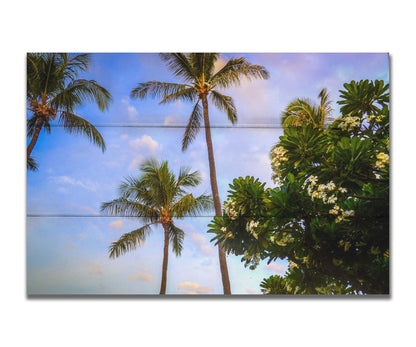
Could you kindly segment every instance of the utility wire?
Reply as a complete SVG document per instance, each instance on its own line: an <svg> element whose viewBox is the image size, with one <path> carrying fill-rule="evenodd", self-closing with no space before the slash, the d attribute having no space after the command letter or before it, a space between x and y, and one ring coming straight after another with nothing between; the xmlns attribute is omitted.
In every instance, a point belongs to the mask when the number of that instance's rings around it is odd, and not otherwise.
<svg viewBox="0 0 416 347"><path fill-rule="evenodd" d="M129 216L124 216L102 215L94 215L72 214L27 214L28 219L29 218L52 218L56 217L71 218L120 218L143 218L145 217ZM212 218L215 216L213 215L198 215L194 216L185 216L182 218Z"/></svg>
<svg viewBox="0 0 416 347"><path fill-rule="evenodd" d="M100 124L98 125L94 125L94 127L99 128L108 128L112 127L115 128L157 128L170 129L168 128L176 129L178 128L183 129L187 127L187 125L182 125L178 124L178 125L171 124L167 125L153 124ZM224 128L243 129L283 129L282 125L274 124L248 124L246 125L239 125L235 126L231 125L211 125L210 128L216 128L220 129ZM60 124L50 124L51 127L59 128L65 126ZM206 127L201 125L200 128L204 128Z"/></svg>

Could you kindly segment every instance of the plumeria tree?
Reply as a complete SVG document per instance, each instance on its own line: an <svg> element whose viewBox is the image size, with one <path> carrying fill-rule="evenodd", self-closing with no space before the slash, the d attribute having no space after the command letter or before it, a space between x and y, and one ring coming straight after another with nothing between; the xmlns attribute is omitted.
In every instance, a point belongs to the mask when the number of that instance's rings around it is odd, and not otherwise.
<svg viewBox="0 0 416 347"><path fill-rule="evenodd" d="M341 115L325 129L309 124L288 127L271 151L273 177L276 187L268 188L257 179L250 177L234 179L230 187L229 196L224 205L224 217L215 217L210 226L214 242L222 242L227 252L242 256L242 262L254 269L262 258L270 262L280 259L288 259L289 267L285 276L272 276L261 283L262 292L270 294L371 294L389 293L389 86L382 81L353 81L345 85L340 97Z"/></svg>

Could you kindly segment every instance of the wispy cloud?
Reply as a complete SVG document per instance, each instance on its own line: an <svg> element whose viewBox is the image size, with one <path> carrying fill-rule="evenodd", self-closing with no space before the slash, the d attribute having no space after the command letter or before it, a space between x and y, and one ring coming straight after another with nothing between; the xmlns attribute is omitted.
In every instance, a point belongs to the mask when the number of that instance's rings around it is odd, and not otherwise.
<svg viewBox="0 0 416 347"><path fill-rule="evenodd" d="M91 213L92 214L98 214L95 209L94 209L90 206L84 206L73 203L70 205L72 206L78 210Z"/></svg>
<svg viewBox="0 0 416 347"><path fill-rule="evenodd" d="M49 181L57 184L66 185L76 186L80 187L89 191L96 191L97 187L97 184L88 180L87 181L83 181L67 176L49 176L48 179Z"/></svg>
<svg viewBox="0 0 416 347"><path fill-rule="evenodd" d="M180 121L180 117L179 117L176 115L169 115L165 118L164 123L165 125L174 124L178 123Z"/></svg>
<svg viewBox="0 0 416 347"><path fill-rule="evenodd" d="M202 253L210 255L215 253L214 249L208 244L207 243L205 238L203 235L193 232L190 233L191 238L195 245L197 245L199 249Z"/></svg>
<svg viewBox="0 0 416 347"><path fill-rule="evenodd" d="M110 228L117 229L122 229L124 225L123 226L123 221L121 220L116 220L118 221L113 221L109 223Z"/></svg>
<svg viewBox="0 0 416 347"><path fill-rule="evenodd" d="M99 264L89 263L85 263L84 265L87 269L89 275L94 276L102 276L102 266Z"/></svg>
<svg viewBox="0 0 416 347"><path fill-rule="evenodd" d="M211 287L204 287L197 283L186 281L179 284L177 288L178 292L182 294L212 294L213 292L213 288Z"/></svg>
<svg viewBox="0 0 416 347"><path fill-rule="evenodd" d="M283 265L275 263L270 263L272 264L265 265L263 268L267 270L273 271L273 272L282 276L286 273L287 267Z"/></svg>
<svg viewBox="0 0 416 347"><path fill-rule="evenodd" d="M128 98L123 98L122 101L122 103L125 109L125 111L129 120L133 121L137 121L139 116L139 112L137 110L134 106L130 104L130 102Z"/></svg>
<svg viewBox="0 0 416 347"><path fill-rule="evenodd" d="M135 275L130 276L129 280L131 281L135 281L140 280L146 282L150 282L153 278L153 276L151 274L143 272L139 272Z"/></svg>

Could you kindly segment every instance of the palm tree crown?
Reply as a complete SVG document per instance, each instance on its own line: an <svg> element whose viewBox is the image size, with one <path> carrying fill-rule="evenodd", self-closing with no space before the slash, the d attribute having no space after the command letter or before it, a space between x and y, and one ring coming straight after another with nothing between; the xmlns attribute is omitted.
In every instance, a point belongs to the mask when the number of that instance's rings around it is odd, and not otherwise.
<svg viewBox="0 0 416 347"><path fill-rule="evenodd" d="M31 140L27 149L27 155L30 166L36 168L34 161L30 156L42 128L50 133L50 122L58 117L58 122L67 132L85 135L92 142L105 151L105 144L103 138L96 128L86 120L75 114L75 108L87 101L96 102L100 110L104 112L112 98L108 91L93 80L78 79L78 74L88 69L90 58L90 54L80 54L72 56L66 53L28 53L27 58L27 101L29 116L27 123L27 135Z"/></svg>
<svg viewBox="0 0 416 347"><path fill-rule="evenodd" d="M186 216L194 216L203 211L208 211L212 209L212 200L211 196L203 194L197 197L187 192L185 188L195 187L201 183L201 177L198 171L190 172L190 168L182 167L177 178L169 169L167 161L161 162L155 159L148 159L140 167L142 174L139 178L131 177L127 178L119 187L119 192L121 196L117 199L102 204L101 211L117 216L137 217L142 219L145 225L121 236L119 240L112 243L109 249L109 258L115 258L142 245L148 234L152 231L151 226L157 224L161 224L165 233L165 241L162 277L161 294L165 294L166 288L166 276L168 256L168 246L170 241L174 253L179 257L183 247L184 231L175 225L173 219L180 219Z"/></svg>
<svg viewBox="0 0 416 347"><path fill-rule="evenodd" d="M229 59L221 69L215 71L216 63L219 57L219 53L163 53L159 55L167 64L169 68L175 75L185 83L171 83L152 81L140 83L132 90L131 95L134 98L142 99L148 96L161 99L160 104L171 102L178 100L189 101L194 103L193 109L188 122L182 142L182 150L185 150L196 136L200 128L203 117L200 101L204 102L204 96L209 96L212 103L219 109L226 112L228 118L233 125L237 122L237 110L232 98L219 92L217 90L239 85L244 77L249 80L261 78L262 79L269 79L269 73L263 66L251 64L244 57Z"/></svg>
<svg viewBox="0 0 416 347"><path fill-rule="evenodd" d="M327 121L331 120L330 116L332 111L331 102L329 99L329 95L326 88L325 88L320 91L318 96L320 103L316 104L311 101L312 100L300 98L296 99L289 104L281 116L281 122L283 127L286 128L290 126L299 126L305 124L311 124L322 129Z"/></svg>

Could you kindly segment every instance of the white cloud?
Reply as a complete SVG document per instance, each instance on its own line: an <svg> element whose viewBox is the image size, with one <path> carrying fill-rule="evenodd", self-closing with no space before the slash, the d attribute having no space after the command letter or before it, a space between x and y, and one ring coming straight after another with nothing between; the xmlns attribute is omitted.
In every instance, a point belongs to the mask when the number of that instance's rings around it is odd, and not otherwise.
<svg viewBox="0 0 416 347"><path fill-rule="evenodd" d="M125 111L129 120L134 121L136 121L138 118L139 114L136 108L130 104L130 103L129 99L125 98L123 98L122 101L123 106L125 107Z"/></svg>
<svg viewBox="0 0 416 347"><path fill-rule="evenodd" d="M145 160L145 157L139 154L133 159L129 165L129 169L137 169L141 163Z"/></svg>
<svg viewBox="0 0 416 347"><path fill-rule="evenodd" d="M136 152L138 152L134 158L129 165L129 169L133 169L137 168L146 157L155 155L162 150L162 146L149 135L143 135L143 136L130 141L129 144L130 149Z"/></svg>
<svg viewBox="0 0 416 347"><path fill-rule="evenodd" d="M123 227L123 222L122 220L118 220L116 221L110 222L109 225L111 228L116 229L122 229Z"/></svg>
<svg viewBox="0 0 416 347"><path fill-rule="evenodd" d="M180 118L176 115L168 115L165 119L164 124L166 125L178 123L180 120Z"/></svg>
<svg viewBox="0 0 416 347"><path fill-rule="evenodd" d="M130 281L135 281L140 280L146 282L150 282L153 278L154 277L150 274L144 272L140 272L135 275L130 276Z"/></svg>
<svg viewBox="0 0 416 347"><path fill-rule="evenodd" d="M206 244L206 240L204 236L200 234L193 232L191 232L190 235L192 240L198 247L201 252L208 255L214 254L215 252L214 250L210 245Z"/></svg>
<svg viewBox="0 0 416 347"><path fill-rule="evenodd" d="M121 140L124 141L128 139L130 137L126 134L122 134L120 137Z"/></svg>
<svg viewBox="0 0 416 347"><path fill-rule="evenodd" d="M85 234L79 233L77 235L78 238L83 239L87 236L83 235Z"/></svg>
<svg viewBox="0 0 416 347"><path fill-rule="evenodd" d="M272 271L282 276L286 273L287 267L283 265L275 263L271 263L271 264L266 265L265 264L264 269Z"/></svg>
<svg viewBox="0 0 416 347"><path fill-rule="evenodd" d="M97 184L90 181L83 182L83 181L75 179L71 177L67 176L49 176L48 179L50 181L57 184L67 185L78 186L89 191L96 191L97 187Z"/></svg>
<svg viewBox="0 0 416 347"><path fill-rule="evenodd" d="M132 139L129 143L130 148L136 151L145 152L149 152L153 154L160 150L161 150L161 145L159 145L157 141L153 140L151 136L147 135L144 135L140 138L133 140Z"/></svg>
<svg viewBox="0 0 416 347"><path fill-rule="evenodd" d="M194 232L192 232L190 236L191 236L191 238L195 243L200 245L205 243L206 241L204 236L200 234L198 234Z"/></svg>
<svg viewBox="0 0 416 347"><path fill-rule="evenodd" d="M186 281L179 284L177 289L179 293L184 294L212 294L213 292L213 288L211 287L205 287L193 282Z"/></svg>
<svg viewBox="0 0 416 347"><path fill-rule="evenodd" d="M200 248L201 251L206 254L215 254L215 252L213 248L211 247L213 246L207 245L202 245Z"/></svg>
<svg viewBox="0 0 416 347"><path fill-rule="evenodd" d="M92 207L88 206L84 206L78 205L74 203L72 203L71 206L72 206L78 210L86 212L93 214L98 214Z"/></svg>

